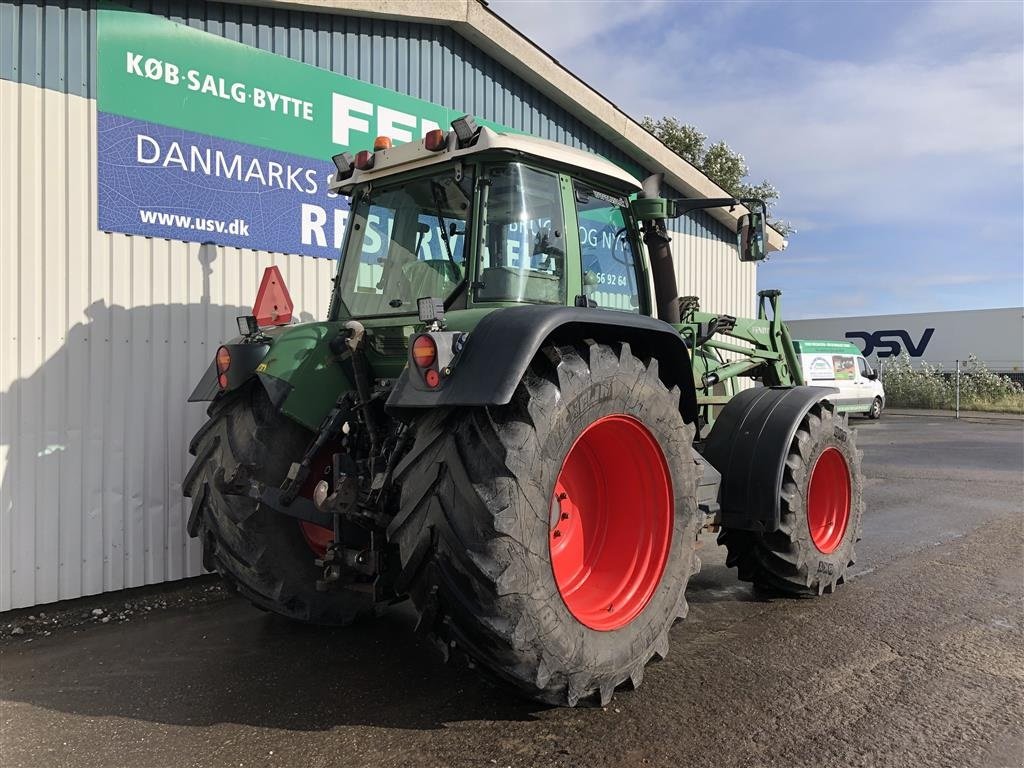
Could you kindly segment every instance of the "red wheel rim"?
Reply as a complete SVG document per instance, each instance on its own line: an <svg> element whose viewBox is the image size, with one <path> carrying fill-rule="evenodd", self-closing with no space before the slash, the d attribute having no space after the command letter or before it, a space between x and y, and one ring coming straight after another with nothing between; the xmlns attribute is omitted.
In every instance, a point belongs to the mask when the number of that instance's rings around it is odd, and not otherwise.
<svg viewBox="0 0 1024 768"><path fill-rule="evenodd" d="M327 549L334 539L333 530L301 519L298 523L304 539L311 550L318 558L323 558L326 554ZM319 481L326 478L328 470L332 467L333 460L331 450L325 450L315 458L311 464L309 477L299 492L300 496L312 500L314 488Z"/></svg>
<svg viewBox="0 0 1024 768"><path fill-rule="evenodd" d="M550 512L549 549L555 583L567 608L579 622L596 631L611 631L625 626L640 614L651 599L662 578L670 548L673 524L673 493L668 467L658 442L641 422L626 415L614 415L595 420L575 441L563 463L554 487Z"/></svg>
<svg viewBox="0 0 1024 768"><path fill-rule="evenodd" d="M812 469L808 488L807 515L809 529L812 541L820 553L829 554L836 550L845 535L849 519L851 502L850 473L844 456L837 448L829 447L820 454Z"/></svg>

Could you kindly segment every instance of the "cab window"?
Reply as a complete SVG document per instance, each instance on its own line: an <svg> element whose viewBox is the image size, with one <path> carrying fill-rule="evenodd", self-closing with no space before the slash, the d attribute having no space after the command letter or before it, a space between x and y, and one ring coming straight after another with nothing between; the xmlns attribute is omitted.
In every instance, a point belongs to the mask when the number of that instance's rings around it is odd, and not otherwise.
<svg viewBox="0 0 1024 768"><path fill-rule="evenodd" d="M465 233L473 181L470 173L459 183L450 172L369 190L354 206L352 238L341 265L340 296L349 313L356 317L415 313L417 299L429 296L444 299L450 296L462 281L465 273Z"/></svg>
<svg viewBox="0 0 1024 768"><path fill-rule="evenodd" d="M627 227L624 209L628 203L627 199L609 195L576 183L574 189L581 250L584 294L594 307L639 313L636 261L632 239Z"/></svg>
<svg viewBox="0 0 1024 768"><path fill-rule="evenodd" d="M550 304L564 304L566 291L565 276L565 249L560 185L558 175L516 163L489 169L488 199L483 226L483 239L478 278L475 284L475 302L499 301Z"/></svg>
<svg viewBox="0 0 1024 768"><path fill-rule="evenodd" d="M861 378L869 378L871 370L864 357L858 357L858 367Z"/></svg>

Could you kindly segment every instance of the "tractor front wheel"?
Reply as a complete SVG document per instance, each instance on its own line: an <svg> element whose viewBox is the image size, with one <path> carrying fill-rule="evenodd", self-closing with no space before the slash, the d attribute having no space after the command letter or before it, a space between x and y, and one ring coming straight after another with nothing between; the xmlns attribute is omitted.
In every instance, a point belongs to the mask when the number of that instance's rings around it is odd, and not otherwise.
<svg viewBox="0 0 1024 768"><path fill-rule="evenodd" d="M606 703L620 684L639 685L648 660L667 654L669 627L687 612L684 589L696 566L696 470L692 450L693 426L682 422L676 390L670 391L659 379L656 360L644 364L627 347L593 344L543 349L507 406L454 409L427 414L416 426L416 442L395 473L401 485L401 508L388 533L400 551L401 580L421 615L420 625L437 639L447 655L453 650L492 676L543 702L572 706L587 699Z"/></svg>
<svg viewBox="0 0 1024 768"><path fill-rule="evenodd" d="M781 516L779 530L765 533L723 528L717 541L727 547L727 565L737 568L740 579L765 590L795 595L817 595L832 591L843 582L848 566L853 565L855 543L859 540L864 503L860 452L856 448L854 436L827 401L812 406L798 427L785 462L780 504Z"/></svg>

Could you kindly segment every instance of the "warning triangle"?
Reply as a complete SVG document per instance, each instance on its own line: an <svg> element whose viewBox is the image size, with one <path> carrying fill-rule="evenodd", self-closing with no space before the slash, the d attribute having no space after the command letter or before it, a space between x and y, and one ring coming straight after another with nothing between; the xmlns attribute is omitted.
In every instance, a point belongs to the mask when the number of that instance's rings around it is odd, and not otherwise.
<svg viewBox="0 0 1024 768"><path fill-rule="evenodd" d="M276 326L288 324L292 320L293 305L290 295L277 266L270 266L265 269L261 283L253 308L253 313L260 327Z"/></svg>

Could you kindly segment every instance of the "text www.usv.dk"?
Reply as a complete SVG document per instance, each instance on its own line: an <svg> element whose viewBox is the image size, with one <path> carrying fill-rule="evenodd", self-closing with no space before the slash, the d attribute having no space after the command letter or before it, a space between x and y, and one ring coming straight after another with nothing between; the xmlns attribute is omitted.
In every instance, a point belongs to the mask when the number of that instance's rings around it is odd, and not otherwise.
<svg viewBox="0 0 1024 768"><path fill-rule="evenodd" d="M146 224L154 224L214 233L223 233L242 236L249 236L249 225L245 220L236 218L228 222L222 220L203 218L195 218L188 216L144 209L139 209L140 220Z"/></svg>

